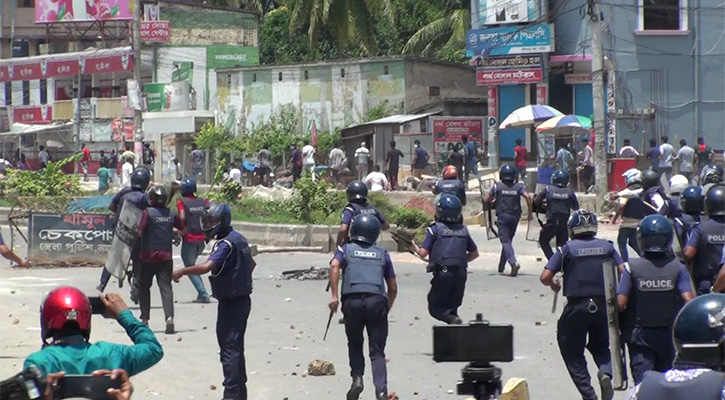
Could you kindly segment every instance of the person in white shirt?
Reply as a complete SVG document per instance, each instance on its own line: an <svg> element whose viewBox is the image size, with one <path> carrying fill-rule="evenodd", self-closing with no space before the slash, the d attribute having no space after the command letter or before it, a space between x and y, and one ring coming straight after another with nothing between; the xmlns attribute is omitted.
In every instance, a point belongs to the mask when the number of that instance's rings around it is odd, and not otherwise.
<svg viewBox="0 0 725 400"><path fill-rule="evenodd" d="M619 155L620 157L627 158L634 158L639 155L639 153L634 147L630 145L630 139L624 139L623 146L620 150Z"/></svg>
<svg viewBox="0 0 725 400"><path fill-rule="evenodd" d="M134 169L133 163L134 157L126 157L125 162L122 167L121 172L122 181L121 184L123 186L130 187L130 178L132 173Z"/></svg>
<svg viewBox="0 0 725 400"><path fill-rule="evenodd" d="M315 153L316 151L314 147L310 144L309 140L305 140L304 145L302 149L303 162L303 166L305 169L309 169L312 177L313 183L316 179L315 174Z"/></svg>
<svg viewBox="0 0 725 400"><path fill-rule="evenodd" d="M242 173L238 166L236 162L232 162L234 163L231 163L231 168L229 172L229 179L237 183L241 184L241 181Z"/></svg>
<svg viewBox="0 0 725 400"><path fill-rule="evenodd" d="M664 174L668 182L672 175L673 161L673 157L675 154L675 150L673 146L668 143L668 136L664 135L661 138L662 143L659 148L660 152L659 163L659 167L657 171L660 176Z"/></svg>
<svg viewBox="0 0 725 400"><path fill-rule="evenodd" d="M354 157L357 159L358 180L364 180L368 173L368 161L370 157L370 152L367 148L365 142L362 142L360 148L356 149Z"/></svg>
<svg viewBox="0 0 725 400"><path fill-rule="evenodd" d="M389 183L384 173L382 173L379 165L374 165L374 171L369 174L365 177L364 182L366 184L370 187L370 192L380 192L389 189Z"/></svg>

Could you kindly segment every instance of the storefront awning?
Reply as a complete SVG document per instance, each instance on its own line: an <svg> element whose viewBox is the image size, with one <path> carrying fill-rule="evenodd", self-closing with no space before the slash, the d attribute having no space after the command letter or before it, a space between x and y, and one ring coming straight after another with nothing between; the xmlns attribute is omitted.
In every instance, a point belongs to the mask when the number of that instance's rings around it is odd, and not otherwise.
<svg viewBox="0 0 725 400"><path fill-rule="evenodd" d="M108 49L92 49L81 52L76 52L7 59L0 61L0 82L21 81L69 76L76 76L80 73L85 75L92 74L132 71L133 67L133 53L131 47L120 47Z"/></svg>
<svg viewBox="0 0 725 400"><path fill-rule="evenodd" d="M17 136L36 133L43 132L50 132L56 130L66 129L72 126L74 122L57 122L59 123L54 123L39 125L31 125L15 123L9 132L0 132L0 138L5 139L9 138L13 139L18 137Z"/></svg>

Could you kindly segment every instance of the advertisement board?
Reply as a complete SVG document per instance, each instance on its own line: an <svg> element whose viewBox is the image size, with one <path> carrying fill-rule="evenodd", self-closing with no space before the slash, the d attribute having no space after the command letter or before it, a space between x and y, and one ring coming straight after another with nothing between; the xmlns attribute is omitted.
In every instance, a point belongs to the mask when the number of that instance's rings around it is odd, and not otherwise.
<svg viewBox="0 0 725 400"><path fill-rule="evenodd" d="M185 81L181 82L165 83L155 83L145 84L144 88L146 95L147 111L151 112L166 111L179 111L188 110L190 106L190 85Z"/></svg>
<svg viewBox="0 0 725 400"><path fill-rule="evenodd" d="M259 47L243 46L221 45L206 46L206 51L207 55L206 59L207 63L206 65L208 69L232 68L238 66L250 66L259 64Z"/></svg>
<svg viewBox="0 0 725 400"><path fill-rule="evenodd" d="M51 78L66 76L76 76L80 73L87 74L131 71L133 67L133 58L130 49L126 48L114 52L105 50L74 58L61 58L69 56L48 56L30 57L26 59L8 59L0 61L0 82L22 81Z"/></svg>
<svg viewBox="0 0 725 400"><path fill-rule="evenodd" d="M147 43L162 43L169 42L171 37L169 21L141 21L139 25L141 40Z"/></svg>
<svg viewBox="0 0 725 400"><path fill-rule="evenodd" d="M11 119L13 123L30 124L37 124L50 123L52 120L52 105L39 105L37 106L16 106L9 109L10 113L12 114Z"/></svg>
<svg viewBox="0 0 725 400"><path fill-rule="evenodd" d="M133 4L135 3L130 0L96 0L92 1L82 0L35 0L35 22L39 24L45 23L66 22L124 20L132 20L133 16Z"/></svg>
<svg viewBox="0 0 725 400"><path fill-rule="evenodd" d="M482 25L506 24L527 22L536 20L536 4L534 0L478 0L478 6L479 24Z"/></svg>
<svg viewBox="0 0 725 400"><path fill-rule="evenodd" d="M93 214L77 213L67 214L31 213L28 228L28 260L38 263L69 262L104 264L109 252L114 234L115 214Z"/></svg>
<svg viewBox="0 0 725 400"><path fill-rule="evenodd" d="M527 68L523 69L484 70L477 70L477 85L482 86L491 85L516 84L537 83L542 81L543 77L543 73L541 68Z"/></svg>
<svg viewBox="0 0 725 400"><path fill-rule="evenodd" d="M467 32L467 42L466 57L538 53L545 53L554 51L554 31L553 24L547 24L543 23L524 27L509 27L487 28L472 29Z"/></svg>
<svg viewBox="0 0 725 400"><path fill-rule="evenodd" d="M456 143L461 143L463 135L468 136L469 141L475 142L479 149L483 149L483 130L486 126L485 122L487 117L440 117L436 116L431 118L433 130L434 146L434 151L436 156L445 155L454 147Z"/></svg>

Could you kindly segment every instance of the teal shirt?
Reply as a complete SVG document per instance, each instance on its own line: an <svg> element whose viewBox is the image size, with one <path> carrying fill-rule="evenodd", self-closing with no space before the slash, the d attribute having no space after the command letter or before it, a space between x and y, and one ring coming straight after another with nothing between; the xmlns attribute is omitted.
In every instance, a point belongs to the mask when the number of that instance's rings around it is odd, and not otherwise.
<svg viewBox="0 0 725 400"><path fill-rule="evenodd" d="M66 338L67 343L60 343L47 346L41 350L30 355L24 362L24 369L34 366L38 367L44 375L63 371L68 375L78 375L91 374L94 370L107 369L124 369L131 377L151 367L160 361L163 356L162 347L150 329L133 316L129 310L124 310L117 318L118 323L123 327L134 344L131 346L105 342L87 343L81 336Z"/></svg>
<svg viewBox="0 0 725 400"><path fill-rule="evenodd" d="M102 167L97 170L98 184L98 189L100 190L104 190L109 188L110 172L107 168L103 167Z"/></svg>

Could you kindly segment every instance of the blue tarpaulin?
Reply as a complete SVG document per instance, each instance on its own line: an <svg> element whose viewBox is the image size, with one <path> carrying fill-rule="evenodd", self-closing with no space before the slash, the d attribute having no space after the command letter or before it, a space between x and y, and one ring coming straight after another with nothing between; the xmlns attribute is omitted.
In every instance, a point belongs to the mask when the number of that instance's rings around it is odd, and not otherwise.
<svg viewBox="0 0 725 400"><path fill-rule="evenodd" d="M67 213L73 213L87 211L103 211L107 210L112 200L112 196L94 196L93 197L79 198L70 202L66 210Z"/></svg>

